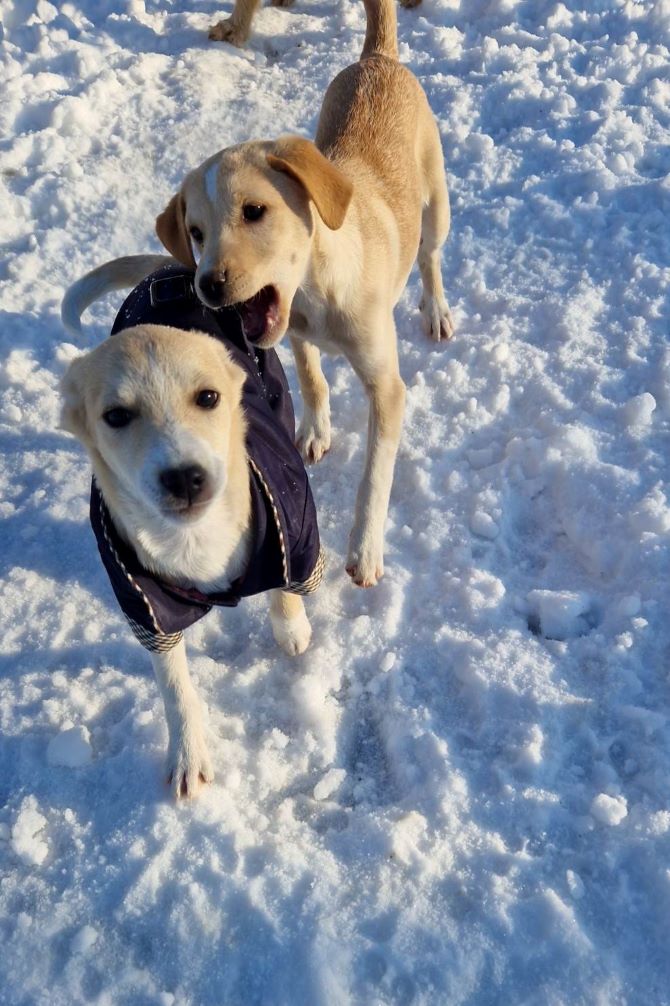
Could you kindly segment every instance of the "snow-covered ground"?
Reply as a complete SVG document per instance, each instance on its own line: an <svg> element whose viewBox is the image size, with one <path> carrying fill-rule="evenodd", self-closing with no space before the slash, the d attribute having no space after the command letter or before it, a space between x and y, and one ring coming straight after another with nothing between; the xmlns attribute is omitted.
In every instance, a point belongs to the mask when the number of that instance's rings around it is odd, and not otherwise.
<svg viewBox="0 0 670 1006"><path fill-rule="evenodd" d="M445 285L459 326L454 342L438 351L420 334L415 273L396 312L408 409L388 521L386 578L371 592L352 588L342 566L362 452L366 410L361 388L343 360L328 361L335 432L333 451L312 474L330 571L310 610L315 632L309 653L293 663L274 647L263 600L209 616L189 633L192 669L207 709L217 779L195 803L174 807L161 780L166 728L147 656L134 641L114 602L87 523L88 466L81 449L58 428L58 379L73 353L57 318L63 289L83 271L112 256L157 248L152 222L187 169L223 145L291 130L311 135L325 84L361 49L365 18L360 0L299 0L293 11L264 7L245 51L208 43L205 28L225 10L210 0L3 0L0 36L1 443L0 842L0 1002L5 1006L346 1006L670 1004L670 502L667 495L670 394L667 288L670 277L670 3L429 0L416 11L399 10L401 57L420 77L440 124L452 195L453 231L444 253ZM82 346L103 339L120 298L111 296L90 315Z"/></svg>

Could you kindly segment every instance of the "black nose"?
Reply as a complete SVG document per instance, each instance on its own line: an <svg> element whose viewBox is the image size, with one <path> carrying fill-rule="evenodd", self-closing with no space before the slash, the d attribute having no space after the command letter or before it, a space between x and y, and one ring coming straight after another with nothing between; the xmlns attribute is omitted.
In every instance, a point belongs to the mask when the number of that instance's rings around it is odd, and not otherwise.
<svg viewBox="0 0 670 1006"><path fill-rule="evenodd" d="M159 477L160 484L174 497L181 500L187 500L190 505L202 495L207 483L207 472L199 465L194 464L187 466L164 470Z"/></svg>
<svg viewBox="0 0 670 1006"><path fill-rule="evenodd" d="M223 304L225 287L225 273L211 271L203 274L198 280L199 288L205 299L210 306L220 306Z"/></svg>

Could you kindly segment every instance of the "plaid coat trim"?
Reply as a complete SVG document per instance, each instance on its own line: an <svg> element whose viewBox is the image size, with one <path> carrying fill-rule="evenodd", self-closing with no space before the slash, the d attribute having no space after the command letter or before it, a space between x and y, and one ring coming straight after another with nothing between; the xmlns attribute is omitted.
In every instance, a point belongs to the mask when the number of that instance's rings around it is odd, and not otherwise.
<svg viewBox="0 0 670 1006"><path fill-rule="evenodd" d="M150 632L141 625L126 615L126 619L133 633L138 641L143 647L151 652L167 652L173 649L183 638L183 632L180 631L175 633L167 634L161 632L155 633Z"/></svg>
<svg viewBox="0 0 670 1006"><path fill-rule="evenodd" d="M322 580L326 563L324 551L321 548L316 564L312 573L306 580L301 582L297 581L291 582L286 589L288 593L303 595L311 594L317 590Z"/></svg>

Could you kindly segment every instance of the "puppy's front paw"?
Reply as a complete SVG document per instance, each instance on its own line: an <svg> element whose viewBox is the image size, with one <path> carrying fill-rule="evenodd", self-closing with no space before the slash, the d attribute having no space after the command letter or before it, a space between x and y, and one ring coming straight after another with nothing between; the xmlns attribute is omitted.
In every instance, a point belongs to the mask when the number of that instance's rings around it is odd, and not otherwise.
<svg viewBox="0 0 670 1006"><path fill-rule="evenodd" d="M346 570L356 585L362 587L374 587L384 574L383 551L383 543L374 543L365 535L358 536L354 528L351 535L348 555L346 565Z"/></svg>
<svg viewBox="0 0 670 1006"><path fill-rule="evenodd" d="M214 777L210 759L202 731L199 727L185 727L173 743L171 738L166 764L167 781L176 800L185 797L193 798L197 793L202 783L210 783Z"/></svg>
<svg viewBox="0 0 670 1006"><path fill-rule="evenodd" d="M306 463L318 463L331 446L331 436L330 419L328 415L320 415L305 409L296 437L296 445Z"/></svg>
<svg viewBox="0 0 670 1006"><path fill-rule="evenodd" d="M240 47L248 40L250 33L238 24L236 24L232 18L228 18L222 20L210 28L208 35L211 40L227 42L235 46Z"/></svg>
<svg viewBox="0 0 670 1006"><path fill-rule="evenodd" d="M294 618L287 619L271 615L271 622L275 640L282 650L289 656L296 656L303 653L308 648L311 638L312 631L307 615L303 612Z"/></svg>
<svg viewBox="0 0 670 1006"><path fill-rule="evenodd" d="M427 336L437 342L449 341L453 336L455 329L449 308L446 300L435 297L424 297L419 306L422 317L423 328Z"/></svg>

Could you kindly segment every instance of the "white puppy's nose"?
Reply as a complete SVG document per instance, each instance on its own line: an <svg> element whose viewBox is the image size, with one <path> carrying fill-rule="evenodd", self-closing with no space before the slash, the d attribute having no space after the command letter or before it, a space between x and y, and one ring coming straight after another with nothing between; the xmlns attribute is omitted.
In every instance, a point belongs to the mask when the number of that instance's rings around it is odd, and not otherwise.
<svg viewBox="0 0 670 1006"><path fill-rule="evenodd" d="M193 464L176 468L166 469L160 473L159 480L164 489L174 498L186 501L190 504L202 498L208 488L208 480L207 473L203 467L197 464Z"/></svg>

